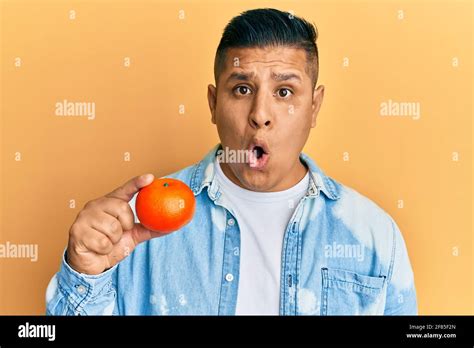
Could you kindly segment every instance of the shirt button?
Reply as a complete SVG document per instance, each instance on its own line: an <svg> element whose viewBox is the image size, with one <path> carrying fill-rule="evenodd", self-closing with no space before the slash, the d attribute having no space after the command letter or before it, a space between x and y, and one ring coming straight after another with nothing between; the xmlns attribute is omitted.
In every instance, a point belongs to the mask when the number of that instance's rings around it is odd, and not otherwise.
<svg viewBox="0 0 474 348"><path fill-rule="evenodd" d="M84 294L86 291L86 290L85 286L81 285L80 284L77 288L78 293L80 294Z"/></svg>
<svg viewBox="0 0 474 348"><path fill-rule="evenodd" d="M232 274L228 273L225 277L226 281L231 282L234 278L234 276Z"/></svg>
<svg viewBox="0 0 474 348"><path fill-rule="evenodd" d="M228 221L228 225L231 226L233 226L235 224L235 220L232 218L231 217Z"/></svg>

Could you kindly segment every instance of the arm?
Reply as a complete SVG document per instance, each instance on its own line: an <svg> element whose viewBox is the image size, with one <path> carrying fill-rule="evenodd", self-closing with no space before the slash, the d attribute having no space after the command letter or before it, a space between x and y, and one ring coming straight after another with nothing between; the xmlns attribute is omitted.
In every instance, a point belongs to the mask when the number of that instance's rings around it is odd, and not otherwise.
<svg viewBox="0 0 474 348"><path fill-rule="evenodd" d="M79 273L67 264L66 257L66 253L64 253L60 271L54 275L49 284L46 291L46 315L115 315L120 314L116 305L116 292L113 283L115 278L117 265L106 271L98 275L91 275Z"/></svg>
<svg viewBox="0 0 474 348"><path fill-rule="evenodd" d="M413 271L410 262L406 246L401 233L395 222L391 218L393 234L393 242L391 262L388 278L389 284L388 284L386 305L384 315L418 315L417 302Z"/></svg>

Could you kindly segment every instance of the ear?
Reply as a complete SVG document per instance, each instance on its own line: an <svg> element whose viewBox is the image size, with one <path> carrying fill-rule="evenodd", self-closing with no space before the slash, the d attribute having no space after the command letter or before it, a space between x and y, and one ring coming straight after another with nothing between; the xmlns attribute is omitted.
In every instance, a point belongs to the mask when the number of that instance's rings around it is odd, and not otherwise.
<svg viewBox="0 0 474 348"><path fill-rule="evenodd" d="M311 128L315 128L317 116L324 98L324 89L325 89L323 85L321 85L316 89L315 89L313 93L312 106L312 113Z"/></svg>
<svg viewBox="0 0 474 348"><path fill-rule="evenodd" d="M209 107L212 116L211 118L211 122L214 124L216 124L215 113L217 93L216 88L214 85L210 84L208 86L208 91L207 95Z"/></svg>

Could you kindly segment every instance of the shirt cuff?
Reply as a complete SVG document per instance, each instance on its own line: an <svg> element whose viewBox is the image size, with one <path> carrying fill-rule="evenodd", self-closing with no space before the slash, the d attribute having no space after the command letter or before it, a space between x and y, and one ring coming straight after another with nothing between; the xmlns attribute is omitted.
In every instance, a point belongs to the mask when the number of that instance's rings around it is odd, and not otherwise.
<svg viewBox="0 0 474 348"><path fill-rule="evenodd" d="M102 294L106 294L112 286L113 275L118 266L118 264L98 275L91 275L80 273L75 270L66 262L66 249L63 254L61 268L58 275L58 285L69 302L73 306L76 315L80 313L84 306L90 301Z"/></svg>

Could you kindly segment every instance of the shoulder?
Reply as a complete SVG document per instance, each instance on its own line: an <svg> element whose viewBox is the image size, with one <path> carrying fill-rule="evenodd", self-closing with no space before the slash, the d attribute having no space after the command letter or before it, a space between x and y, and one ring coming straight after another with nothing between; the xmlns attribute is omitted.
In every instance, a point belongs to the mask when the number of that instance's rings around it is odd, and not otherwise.
<svg viewBox="0 0 474 348"><path fill-rule="evenodd" d="M330 179L337 189L338 195L338 199L332 202L331 207L331 214L336 222L337 222L357 240L367 247L373 250L377 250L382 257L388 261L393 255L395 243L396 239L401 237L400 231L393 218L382 208L372 200L354 189L338 182L333 179Z"/></svg>
<svg viewBox="0 0 474 348"><path fill-rule="evenodd" d="M163 178L171 178L176 179L182 181L188 185L189 186L191 185L191 181L194 173L195 173L199 163L197 164L191 165L189 166L174 172L167 175L163 176Z"/></svg>
<svg viewBox="0 0 474 348"><path fill-rule="evenodd" d="M338 198L334 203L333 210L333 215L349 223L363 222L374 227L381 225L384 227L391 226L392 222L392 218L387 212L371 199L350 187L342 184L333 179L330 179L337 188Z"/></svg>

